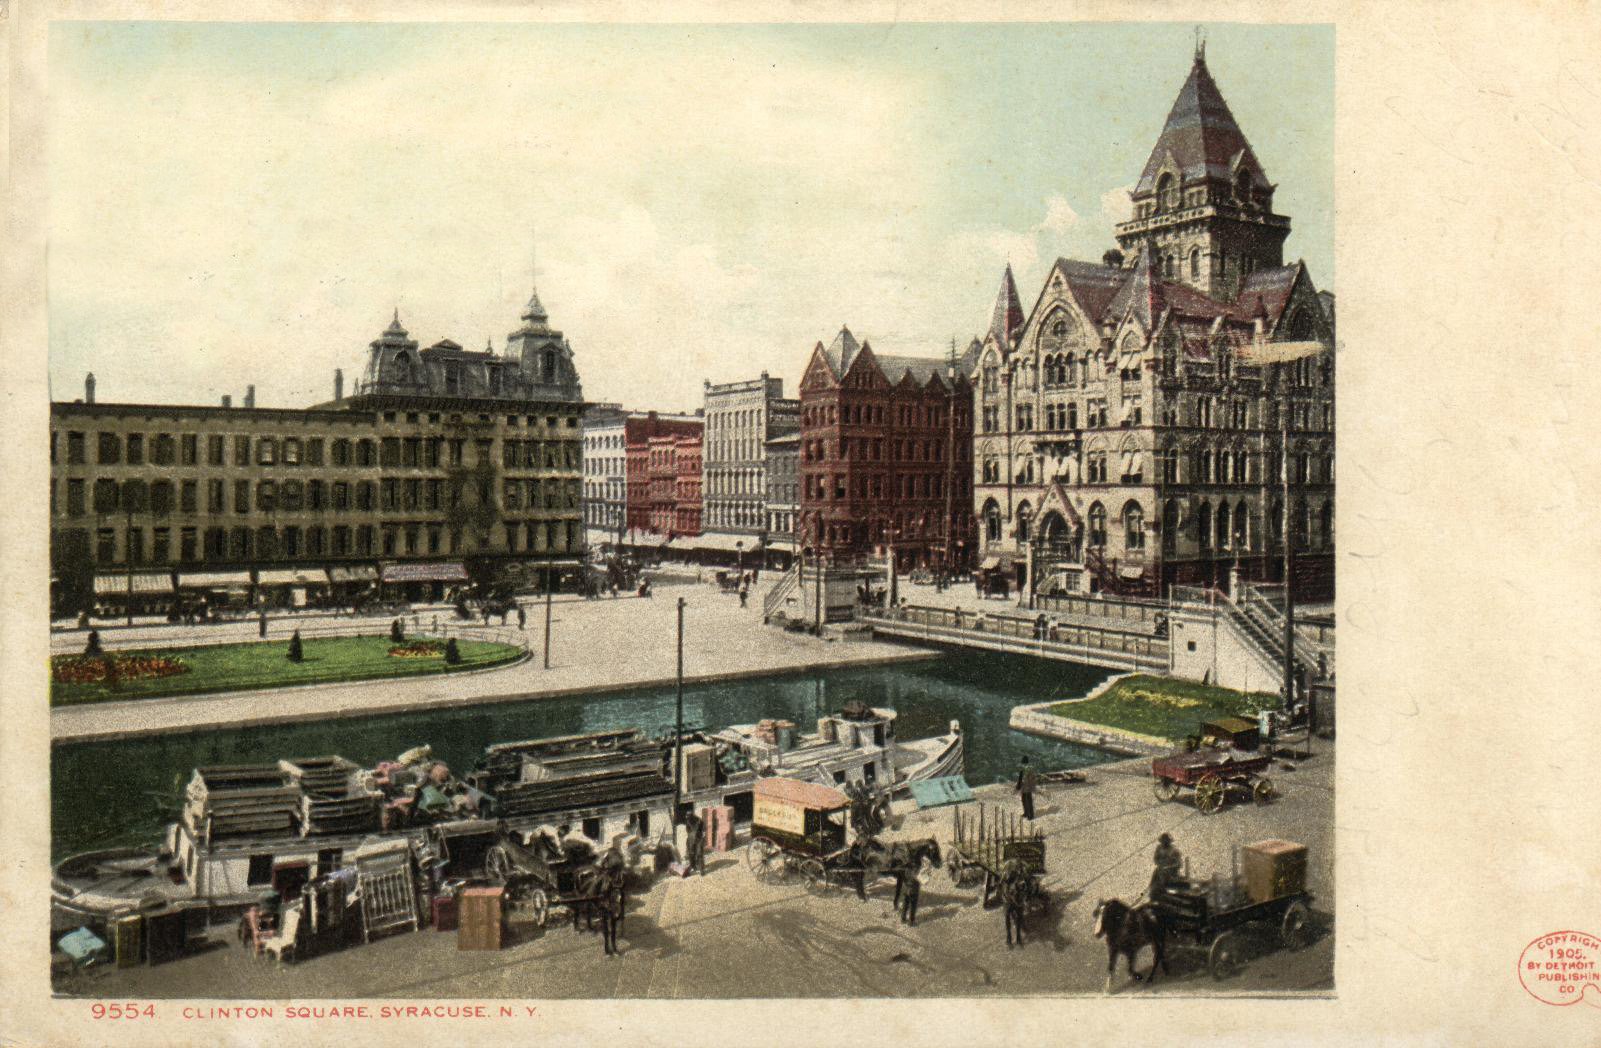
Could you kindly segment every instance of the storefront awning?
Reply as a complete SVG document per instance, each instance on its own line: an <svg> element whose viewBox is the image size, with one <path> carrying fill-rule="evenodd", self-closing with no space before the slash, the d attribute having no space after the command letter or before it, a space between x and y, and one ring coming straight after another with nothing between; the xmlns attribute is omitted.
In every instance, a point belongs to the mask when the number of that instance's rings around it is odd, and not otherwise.
<svg viewBox="0 0 1601 1048"><path fill-rule="evenodd" d="M173 592L172 577L166 573L147 573L134 573L131 577L131 589L134 594L164 593ZM130 587L130 576L126 574L105 574L95 576L94 591L98 595L128 594Z"/></svg>
<svg viewBox="0 0 1601 1048"><path fill-rule="evenodd" d="M325 584L326 579L323 571L315 569L259 569L258 574L258 585L291 585L296 586Z"/></svg>
<svg viewBox="0 0 1601 1048"><path fill-rule="evenodd" d="M675 548L682 544L688 548L732 552L752 552L761 549L760 537L756 535L743 535L730 533L708 532L697 536L675 539L673 544Z"/></svg>
<svg viewBox="0 0 1601 1048"><path fill-rule="evenodd" d="M770 538L766 544L766 549L774 551L785 552L794 552L796 547L793 541L789 539L776 539Z"/></svg>
<svg viewBox="0 0 1601 1048"><path fill-rule="evenodd" d="M227 589L248 587L252 581L248 571L237 571L235 572L216 572L182 573L179 578L179 588Z"/></svg>
<svg viewBox="0 0 1601 1048"><path fill-rule="evenodd" d="M1118 573L1122 578L1129 579L1138 579L1144 575L1144 565L1123 565L1118 568Z"/></svg>
<svg viewBox="0 0 1601 1048"><path fill-rule="evenodd" d="M361 565L339 566L328 568L328 577L331 582L338 583L357 581L369 581L376 580L379 576L378 570L374 565Z"/></svg>
<svg viewBox="0 0 1601 1048"><path fill-rule="evenodd" d="M453 562L444 563L419 563L387 564L382 566L381 579L386 583L427 582L468 582L468 576L462 564Z"/></svg>

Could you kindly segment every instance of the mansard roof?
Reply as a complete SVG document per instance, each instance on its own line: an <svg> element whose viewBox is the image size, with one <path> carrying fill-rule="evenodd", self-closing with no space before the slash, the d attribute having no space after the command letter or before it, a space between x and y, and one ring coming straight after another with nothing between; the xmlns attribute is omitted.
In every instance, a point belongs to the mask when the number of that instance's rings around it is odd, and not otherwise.
<svg viewBox="0 0 1601 1048"><path fill-rule="evenodd" d="M1137 197L1154 192L1157 178L1169 155L1178 167L1181 179L1186 182L1205 179L1232 180L1236 164L1248 158L1254 184L1263 191L1272 189L1205 63L1204 52L1198 52L1188 77L1178 94L1161 133L1148 159L1134 192Z"/></svg>

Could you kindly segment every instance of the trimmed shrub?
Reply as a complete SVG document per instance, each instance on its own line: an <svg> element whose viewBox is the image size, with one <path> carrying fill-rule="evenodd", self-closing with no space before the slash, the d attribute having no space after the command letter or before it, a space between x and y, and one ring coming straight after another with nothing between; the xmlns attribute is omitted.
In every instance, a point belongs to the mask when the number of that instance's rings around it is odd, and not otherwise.
<svg viewBox="0 0 1601 1048"><path fill-rule="evenodd" d="M402 622L399 618L392 620L390 631L390 639L393 644L404 644L405 638Z"/></svg>
<svg viewBox="0 0 1601 1048"><path fill-rule="evenodd" d="M298 663L302 662L304 657L302 639L297 628L291 635L287 656L288 660L294 663Z"/></svg>
<svg viewBox="0 0 1601 1048"><path fill-rule="evenodd" d="M96 655L101 654L102 650L100 636L97 630L91 630L88 635L85 651L85 655Z"/></svg>
<svg viewBox="0 0 1601 1048"><path fill-rule="evenodd" d="M461 656L457 644L456 638L452 637L447 640L446 644L444 657L447 664L459 664L461 661Z"/></svg>

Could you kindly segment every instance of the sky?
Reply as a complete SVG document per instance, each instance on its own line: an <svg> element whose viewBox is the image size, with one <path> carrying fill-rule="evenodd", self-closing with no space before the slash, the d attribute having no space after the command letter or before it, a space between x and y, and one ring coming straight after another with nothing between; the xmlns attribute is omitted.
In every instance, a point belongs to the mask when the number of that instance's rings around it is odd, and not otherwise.
<svg viewBox="0 0 1601 1048"><path fill-rule="evenodd" d="M702 383L781 375L790 396L813 346L846 325L884 353L935 355L984 331L1005 264L1012 264L1026 311L1055 257L1099 259L1192 62L1193 24L563 25L56 23L50 37L49 337L52 398L75 399L93 370L101 401L211 404L254 383L259 406L300 407L331 397L335 367L352 383L394 311L418 342L503 347L535 282L551 321L572 343L587 399L674 411L699 406ZM1333 27L1204 25L1207 63L1293 223L1285 259L1304 259L1317 286L1333 290Z"/></svg>

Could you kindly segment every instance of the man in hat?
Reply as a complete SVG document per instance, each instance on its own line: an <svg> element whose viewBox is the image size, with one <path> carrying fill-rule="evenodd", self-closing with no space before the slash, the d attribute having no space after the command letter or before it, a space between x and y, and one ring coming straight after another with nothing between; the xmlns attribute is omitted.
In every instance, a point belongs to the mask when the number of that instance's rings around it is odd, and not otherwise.
<svg viewBox="0 0 1601 1048"><path fill-rule="evenodd" d="M1154 898L1169 886L1181 880L1182 856L1178 849L1174 846L1170 834L1165 832L1160 835L1158 845L1153 855L1154 868L1150 883L1148 896Z"/></svg>
<svg viewBox="0 0 1601 1048"><path fill-rule="evenodd" d="M1033 796L1037 786L1037 778L1035 773L1029 765L1029 758L1025 755L1021 760L1019 774L1014 790L1021 795L1023 817L1031 822L1034 818Z"/></svg>

